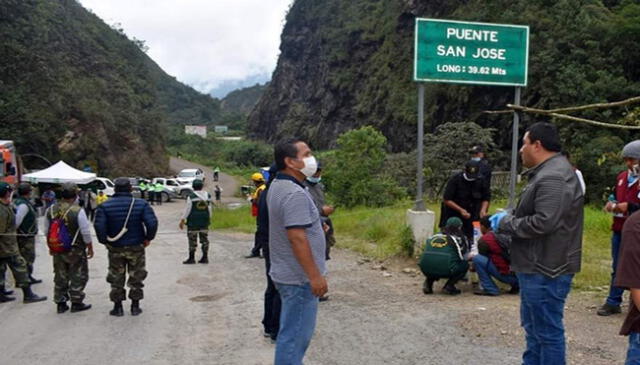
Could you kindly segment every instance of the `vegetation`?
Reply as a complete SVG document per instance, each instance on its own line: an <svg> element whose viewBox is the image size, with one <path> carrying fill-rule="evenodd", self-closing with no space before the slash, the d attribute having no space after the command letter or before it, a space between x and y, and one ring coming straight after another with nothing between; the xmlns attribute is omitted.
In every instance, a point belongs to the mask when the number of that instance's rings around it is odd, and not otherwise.
<svg viewBox="0 0 640 365"><path fill-rule="evenodd" d="M412 81L414 22L415 16L526 25L530 26L529 84L523 90L522 104L543 109L619 100L640 95L640 0L484 1L480 0L439 2L417 1L404 2L379 0L327 1L297 0L291 7L283 33L279 66L263 98L249 118L250 134L272 142L286 135L296 135L309 140L316 149L334 148L341 133L367 125L378 129L389 141L388 150L395 153L413 154L416 138L417 85ZM466 86L430 83L426 85L425 116L427 132L433 133L446 123L473 122L481 127L498 130L491 138L495 148L489 150L489 159L501 165L502 155L511 148L511 115L486 115L481 111L500 109L513 101L513 89L504 87ZM596 155L593 150L619 151L625 142L638 138L637 132L616 131L563 121L558 122L566 148L571 152L590 186L588 190L591 201L599 199L605 185L615 180L608 162L618 163L608 158L603 166L594 164L602 155ZM617 108L582 113L577 116L614 122L637 123L640 108ZM535 121L550 120L545 117L524 115L520 132ZM473 142L475 136L467 136L461 140L447 141L452 144ZM427 164L433 173L437 171L430 160ZM603 144L596 147L592 143L597 140Z"/></svg>

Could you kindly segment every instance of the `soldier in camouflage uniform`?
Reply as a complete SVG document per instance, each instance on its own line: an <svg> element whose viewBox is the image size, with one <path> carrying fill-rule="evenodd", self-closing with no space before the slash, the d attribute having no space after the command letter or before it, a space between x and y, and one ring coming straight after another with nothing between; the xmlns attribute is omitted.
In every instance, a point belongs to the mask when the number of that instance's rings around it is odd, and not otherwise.
<svg viewBox="0 0 640 365"><path fill-rule="evenodd" d="M35 208L30 200L32 189L31 185L27 183L21 183L18 188L18 198L14 199L13 203L16 209L16 223L18 235L17 240L21 256L25 259L28 268L30 283L35 285L43 281L33 277L33 267L36 256L35 237L38 232L37 215Z"/></svg>
<svg viewBox="0 0 640 365"><path fill-rule="evenodd" d="M92 258L94 254L91 239L90 223L85 211L75 203L78 187L74 184L63 184L62 200L50 207L45 214L45 232L49 232L49 226L53 220L62 218L70 236L73 237L72 247L70 251L61 253L51 253L53 257L54 277L54 301L57 305L57 313L65 313L69 308L67 301L71 300L71 313L90 309L92 305L83 303L85 296L84 289L89 279L88 268L88 259Z"/></svg>
<svg viewBox="0 0 640 365"><path fill-rule="evenodd" d="M24 259L20 255L16 238L15 215L10 204L12 191L11 186L4 182L0 182L0 266L8 266L11 270L17 286L21 288L24 295L23 299L24 303L32 303L46 300L46 297L41 297L32 292L29 281L27 265ZM15 298L7 296L2 292L0 292L0 302L5 302L15 300Z"/></svg>
<svg viewBox="0 0 640 365"><path fill-rule="evenodd" d="M185 209L181 220L179 224L180 230L184 229L184 225L187 224L187 234L189 245L189 257L183 264L195 264L195 254L197 247L198 238L199 236L202 253L202 258L197 262L205 264L208 263L208 252L209 246L208 231L211 220L211 205L212 207L211 195L207 192L202 190L204 185L202 180L197 179L191 184L194 190L187 199Z"/></svg>
<svg viewBox="0 0 640 365"><path fill-rule="evenodd" d="M117 316L124 316L122 303L126 298L126 292L124 288L127 271L129 275L127 284L130 289L128 298L132 300L131 309L131 315L139 315L142 311L138 302L143 298L143 282L147 275L145 267L145 249L154 238L157 231L157 219L153 210L146 201L134 198L131 193L131 185L128 179L119 178L115 182L115 194L107 201L99 206L97 211L94 225L99 242L107 246L109 264L107 280L111 285L110 299L114 302L114 308L110 311L110 315Z"/></svg>

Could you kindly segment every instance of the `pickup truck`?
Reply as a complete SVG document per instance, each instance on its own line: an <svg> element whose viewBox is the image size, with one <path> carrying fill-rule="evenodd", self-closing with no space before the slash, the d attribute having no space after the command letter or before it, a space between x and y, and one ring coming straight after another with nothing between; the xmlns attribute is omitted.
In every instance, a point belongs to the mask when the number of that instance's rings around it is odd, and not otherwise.
<svg viewBox="0 0 640 365"><path fill-rule="evenodd" d="M159 183L164 186L164 191L160 194L162 194L162 201L166 202L176 198L181 197L185 198L192 190L190 184L179 184L177 180L172 178L161 178L157 177L152 179L153 184Z"/></svg>

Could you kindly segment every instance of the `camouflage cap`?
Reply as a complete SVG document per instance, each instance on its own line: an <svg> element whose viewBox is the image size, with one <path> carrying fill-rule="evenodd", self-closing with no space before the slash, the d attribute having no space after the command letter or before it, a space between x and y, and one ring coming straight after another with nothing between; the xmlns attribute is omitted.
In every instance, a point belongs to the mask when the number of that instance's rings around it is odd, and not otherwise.
<svg viewBox="0 0 640 365"><path fill-rule="evenodd" d="M462 220L458 217L452 217L448 218L445 224L445 227L461 227L463 224Z"/></svg>
<svg viewBox="0 0 640 365"><path fill-rule="evenodd" d="M201 190L202 189L204 185L202 180L198 179L195 179L192 183L192 185L193 189L197 190Z"/></svg>
<svg viewBox="0 0 640 365"><path fill-rule="evenodd" d="M74 183L65 183L63 184L62 185L62 193L61 191L62 198L67 199L71 199L76 197L77 196L78 186Z"/></svg>
<svg viewBox="0 0 640 365"><path fill-rule="evenodd" d="M0 197L4 197L7 193L8 192L10 192L14 189L8 183L4 182L0 182Z"/></svg>

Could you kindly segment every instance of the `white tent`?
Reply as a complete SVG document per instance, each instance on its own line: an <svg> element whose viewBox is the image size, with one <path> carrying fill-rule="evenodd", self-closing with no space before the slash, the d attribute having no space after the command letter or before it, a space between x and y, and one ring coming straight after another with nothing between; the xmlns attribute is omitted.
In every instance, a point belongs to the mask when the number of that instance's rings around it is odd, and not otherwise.
<svg viewBox="0 0 640 365"><path fill-rule="evenodd" d="M48 183L61 184L65 183L88 184L96 179L96 174L81 171L70 166L62 161L61 161L43 170L28 174L22 175L22 181L34 184L41 183Z"/></svg>

